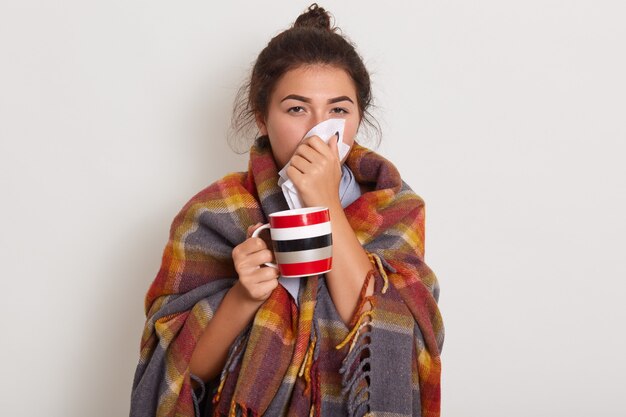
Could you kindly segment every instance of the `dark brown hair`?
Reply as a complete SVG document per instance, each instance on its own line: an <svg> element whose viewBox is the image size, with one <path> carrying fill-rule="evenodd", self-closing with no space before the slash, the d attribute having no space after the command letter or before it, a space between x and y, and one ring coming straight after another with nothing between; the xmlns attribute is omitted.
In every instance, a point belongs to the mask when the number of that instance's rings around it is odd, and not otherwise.
<svg viewBox="0 0 626 417"><path fill-rule="evenodd" d="M286 72L304 65L324 64L334 66L345 70L354 82L357 94L357 99L361 120L376 131L378 143L380 136L380 126L369 112L372 102L370 76L361 58L350 41L338 33L338 27L331 27L331 16L326 10L315 3L297 18L292 27L275 36L260 53L253 67L250 78L240 89L235 102L232 118L232 126L235 132L240 134L249 132L252 126L256 127L255 120L257 114L266 117L270 97L278 81ZM231 147L235 147L231 140Z"/></svg>

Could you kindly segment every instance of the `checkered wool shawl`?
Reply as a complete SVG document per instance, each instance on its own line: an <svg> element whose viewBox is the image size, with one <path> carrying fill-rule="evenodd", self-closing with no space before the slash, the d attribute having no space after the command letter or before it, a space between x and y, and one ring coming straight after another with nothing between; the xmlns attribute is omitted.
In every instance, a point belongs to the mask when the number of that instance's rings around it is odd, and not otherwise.
<svg viewBox="0 0 626 417"><path fill-rule="evenodd" d="M434 417L440 414L440 351L443 341L443 326L437 303L439 289L436 277L424 262L424 203L401 179L395 167L383 157L355 143L346 161L358 183L368 185L373 191L367 192L345 209L346 216L372 262L372 270L367 276L354 317L347 326L340 318L332 302L324 276L305 278L301 287L298 308L280 284L258 311L253 321L233 344L219 381L219 388L210 393L214 416L413 416ZM145 305L147 319L141 342L140 358L134 378L130 416L192 416L199 413L188 365L196 343L226 293L237 278L231 255L232 249L245 240L248 226L267 221L268 214L288 208L278 183L278 172L269 144L265 138L259 138L251 149L249 171L228 175L203 190L191 199L174 219L160 269L146 296ZM364 297L369 279L375 279L375 291L371 297ZM366 301L371 301L372 309L358 315Z"/></svg>

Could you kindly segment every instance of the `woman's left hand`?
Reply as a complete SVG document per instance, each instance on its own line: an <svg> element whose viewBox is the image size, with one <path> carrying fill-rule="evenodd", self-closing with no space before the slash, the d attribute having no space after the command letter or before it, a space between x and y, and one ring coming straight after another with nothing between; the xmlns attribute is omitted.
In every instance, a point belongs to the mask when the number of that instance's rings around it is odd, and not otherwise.
<svg viewBox="0 0 626 417"><path fill-rule="evenodd" d="M296 188L305 207L319 206L330 207L340 204L339 195L339 185L341 178L341 165L338 155L337 140L335 136L331 138L327 144L317 136L313 136L304 140L296 149L286 173Z"/></svg>

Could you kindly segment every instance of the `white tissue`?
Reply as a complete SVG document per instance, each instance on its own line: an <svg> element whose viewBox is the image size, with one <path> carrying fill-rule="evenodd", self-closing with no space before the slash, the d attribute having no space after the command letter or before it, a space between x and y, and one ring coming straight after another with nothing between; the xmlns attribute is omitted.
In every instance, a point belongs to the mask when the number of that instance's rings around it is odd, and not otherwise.
<svg viewBox="0 0 626 417"><path fill-rule="evenodd" d="M329 119L315 126L308 132L304 136L302 140L312 136L318 136L327 144L331 138L338 134L338 152L340 161L349 152L350 146L344 143L343 138L345 123L345 119ZM282 190L290 209L303 208L302 202L293 183L288 177L286 171L291 162L288 162L279 172L280 177L278 183Z"/></svg>

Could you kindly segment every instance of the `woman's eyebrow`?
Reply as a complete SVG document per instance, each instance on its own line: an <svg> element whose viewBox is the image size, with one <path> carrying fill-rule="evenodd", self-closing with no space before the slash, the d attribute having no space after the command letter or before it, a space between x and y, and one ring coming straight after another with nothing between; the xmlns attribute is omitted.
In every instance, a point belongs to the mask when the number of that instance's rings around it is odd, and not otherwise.
<svg viewBox="0 0 626 417"><path fill-rule="evenodd" d="M348 97L349 96L342 96L330 99L329 99L327 103L330 104L339 102L344 101L348 101L353 104L354 104L353 100Z"/></svg>
<svg viewBox="0 0 626 417"><path fill-rule="evenodd" d="M311 103L311 99L306 97L294 94L290 94L282 99L281 102L286 101L284 100L292 99L300 101L307 103ZM353 100L351 99L347 96L340 96L328 100L326 103L331 104L343 101L349 101L349 102L354 104Z"/></svg>
<svg viewBox="0 0 626 417"><path fill-rule="evenodd" d="M286 100L291 99L292 99L309 103L311 102L311 99L306 97L294 94L290 94L282 99L281 102L281 103Z"/></svg>

